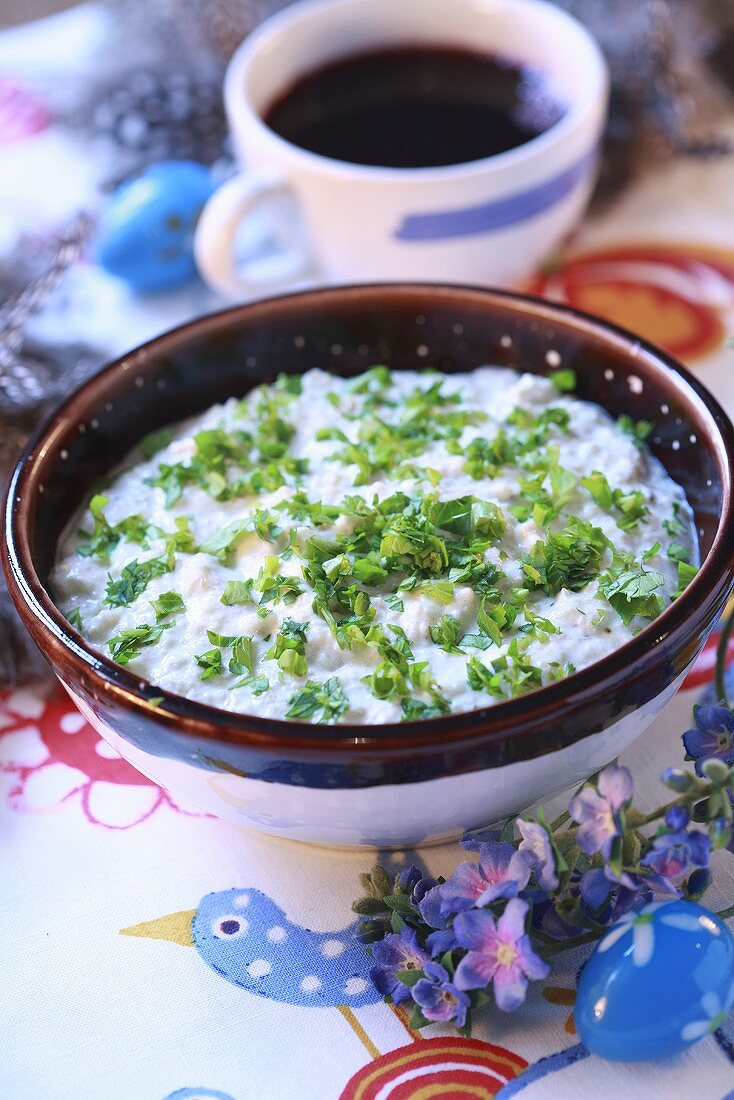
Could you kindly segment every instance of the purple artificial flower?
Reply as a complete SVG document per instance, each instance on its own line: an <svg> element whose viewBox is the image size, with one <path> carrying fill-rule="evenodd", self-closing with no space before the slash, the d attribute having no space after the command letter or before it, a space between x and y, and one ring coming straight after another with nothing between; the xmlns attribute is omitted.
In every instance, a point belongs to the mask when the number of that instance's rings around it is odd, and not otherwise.
<svg viewBox="0 0 734 1100"><path fill-rule="evenodd" d="M530 875L531 859L526 852L516 851L513 845L505 842L493 841L482 843L479 848L479 863L464 861L457 866L448 881L439 887L441 915L448 916L473 908L481 908L498 899L514 897L526 886Z"/></svg>
<svg viewBox="0 0 734 1100"><path fill-rule="evenodd" d="M439 884L432 880L421 880L429 883L429 887L418 902L415 901L420 885L414 892L413 901L426 924L434 930L426 939L426 946L434 958L455 947L456 943L452 927L448 927L449 919L442 911L442 896L443 884Z"/></svg>
<svg viewBox="0 0 734 1100"><path fill-rule="evenodd" d="M615 906L615 914L620 916L620 904L623 912L628 909L644 884L639 877L631 875L625 871L617 873L608 865L602 868L593 868L583 873L579 881L579 892L584 902L594 911L599 910L607 901L612 890L619 887L619 892ZM627 900L624 895L629 895L629 905L625 904Z"/></svg>
<svg viewBox="0 0 734 1100"><path fill-rule="evenodd" d="M538 823L519 818L517 822L518 827L523 839L519 846L518 851L529 858L531 868L541 888L549 892L553 891L557 887L559 882L555 867L556 863L555 855L548 832L545 827Z"/></svg>
<svg viewBox="0 0 734 1100"><path fill-rule="evenodd" d="M400 892L410 895L410 901L414 908L418 909L426 894L438 885L437 879L423 874L416 866L411 864L400 872L396 878L396 889Z"/></svg>
<svg viewBox="0 0 734 1100"><path fill-rule="evenodd" d="M465 833L460 842L460 846L466 850L474 851L478 851L483 843L498 841L501 836L501 830L494 827L488 827L481 830L472 831Z"/></svg>
<svg viewBox="0 0 734 1100"><path fill-rule="evenodd" d="M525 930L525 919L529 908L526 902L514 897L508 901L504 912L496 923L489 910L477 910L459 914L453 923L458 943L469 951L460 962L455 973L455 984L461 989L478 989L493 983L496 1002L501 1011L513 1011L524 1001L529 980L547 977L549 966L533 951L530 939Z"/></svg>
<svg viewBox="0 0 734 1100"><path fill-rule="evenodd" d="M434 884L424 894L418 903L417 907L425 923L434 929L440 929L444 928L446 924L446 920L441 911L442 897L442 885Z"/></svg>
<svg viewBox="0 0 734 1100"><path fill-rule="evenodd" d="M598 924L605 925L612 923L635 906L649 902L653 898L649 885L650 880L623 871L619 875L607 864L604 868L591 869L583 873L578 880L574 879L572 887L576 888L588 913ZM550 901L543 905L535 905L533 913L533 925L555 939L560 940L576 937L579 933L579 926L566 922Z"/></svg>
<svg viewBox="0 0 734 1100"><path fill-rule="evenodd" d="M463 1027L470 1004L470 998L453 983L446 969L437 962L427 962L424 968L426 977L418 980L411 990L413 1000L419 1005L426 1019L437 1022L453 1022L457 1028Z"/></svg>
<svg viewBox="0 0 734 1100"><path fill-rule="evenodd" d="M383 940L375 942L372 946L374 965L370 972L371 979L380 993L390 997L396 1005L410 998L411 990L397 978L398 972L405 970L421 970L431 957L421 948L415 930L406 925L397 933L389 933Z"/></svg>
<svg viewBox="0 0 734 1100"><path fill-rule="evenodd" d="M682 806L670 806L666 812L665 817L665 823L671 831L677 832L686 828L690 820L688 810Z"/></svg>
<svg viewBox="0 0 734 1100"><path fill-rule="evenodd" d="M412 894L414 890L423 877L422 873L419 868L412 864L398 872L395 882L396 889L405 894Z"/></svg>
<svg viewBox="0 0 734 1100"><path fill-rule="evenodd" d="M690 871L708 867L710 848L709 836L697 829L689 832L681 831L661 834L655 838L652 849L644 856L641 862L650 868L670 885L684 876Z"/></svg>
<svg viewBox="0 0 734 1100"><path fill-rule="evenodd" d="M412 904L417 908L427 893L432 889L438 885L437 879L426 876L419 879L413 889L411 900Z"/></svg>
<svg viewBox="0 0 734 1100"><path fill-rule="evenodd" d="M713 757L720 759L729 766L734 765L734 711L725 706L717 704L700 704L694 707L694 718L697 728L690 729L683 734L683 742L688 756L695 760L695 770L699 777L702 773L702 765L706 759Z"/></svg>
<svg viewBox="0 0 734 1100"><path fill-rule="evenodd" d="M452 927L437 930L429 934L426 938L426 945L433 959L443 955L447 951L455 949L457 945L455 934Z"/></svg>
<svg viewBox="0 0 734 1100"><path fill-rule="evenodd" d="M572 799L569 805L569 811L573 819L580 826L576 835L577 844L585 854L590 855L600 851L606 859L610 857L613 840L620 835L619 811L631 799L633 791L632 777L627 768L611 764L600 773L596 788L588 786Z"/></svg>

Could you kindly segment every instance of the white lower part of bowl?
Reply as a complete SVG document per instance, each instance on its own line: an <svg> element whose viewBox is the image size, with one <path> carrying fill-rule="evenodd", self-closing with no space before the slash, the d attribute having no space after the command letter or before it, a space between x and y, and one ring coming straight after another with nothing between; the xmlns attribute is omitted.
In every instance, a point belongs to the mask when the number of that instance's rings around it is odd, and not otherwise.
<svg viewBox="0 0 734 1100"><path fill-rule="evenodd" d="M270 782L223 772L219 773L169 758L153 755L133 746L95 716L87 705L70 691L72 698L90 723L115 750L142 773L180 799L201 808L205 812L284 838L335 847L397 849L424 846L456 839L466 831L483 828L551 798L576 785L617 756L641 735L676 692L685 672L661 694L608 727L561 750L503 766L419 782L358 788L313 788Z"/></svg>

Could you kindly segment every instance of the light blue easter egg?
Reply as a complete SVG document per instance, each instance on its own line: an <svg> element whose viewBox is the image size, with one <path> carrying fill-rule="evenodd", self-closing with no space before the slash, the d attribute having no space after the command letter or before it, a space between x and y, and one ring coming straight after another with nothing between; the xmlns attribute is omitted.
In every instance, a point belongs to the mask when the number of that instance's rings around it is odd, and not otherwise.
<svg viewBox="0 0 734 1100"><path fill-rule="evenodd" d="M580 1039L591 1052L607 1059L626 1062L667 1058L681 1052L722 1025L734 1001L734 937L720 918L696 903L679 900L653 903L622 917L605 935L586 964L579 981L574 1018Z"/></svg>
<svg viewBox="0 0 734 1100"><path fill-rule="evenodd" d="M168 161L152 166L137 178L122 185L113 193L99 226L95 249L95 260L107 271L125 281L137 292L160 291L184 284L196 276L193 248L194 229L201 210L214 188L209 169L193 161Z"/></svg>

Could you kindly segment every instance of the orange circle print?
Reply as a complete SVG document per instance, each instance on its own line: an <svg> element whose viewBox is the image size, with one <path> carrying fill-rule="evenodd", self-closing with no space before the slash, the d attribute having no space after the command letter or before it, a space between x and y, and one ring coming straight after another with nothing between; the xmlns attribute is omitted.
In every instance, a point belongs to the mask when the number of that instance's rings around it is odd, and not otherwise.
<svg viewBox="0 0 734 1100"><path fill-rule="evenodd" d="M620 325L665 348L677 357L687 360L699 359L714 351L723 343L726 333L725 319L727 312L734 311L734 253L698 245L628 244L574 255L535 276L527 288L531 293L561 301Z"/></svg>

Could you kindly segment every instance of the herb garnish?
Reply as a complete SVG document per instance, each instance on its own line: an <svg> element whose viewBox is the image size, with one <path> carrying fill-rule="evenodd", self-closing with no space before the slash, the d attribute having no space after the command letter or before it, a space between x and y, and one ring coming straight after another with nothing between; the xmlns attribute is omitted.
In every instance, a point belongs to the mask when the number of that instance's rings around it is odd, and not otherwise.
<svg viewBox="0 0 734 1100"><path fill-rule="evenodd" d="M129 606L144 591L151 579L171 571L173 567L168 562L158 558L153 558L140 562L136 559L124 566L117 581L110 577L106 586L105 604L110 607Z"/></svg>
<svg viewBox="0 0 734 1100"><path fill-rule="evenodd" d="M78 607L70 610L66 613L66 620L81 633L83 633L84 628L80 609Z"/></svg>
<svg viewBox="0 0 734 1100"><path fill-rule="evenodd" d="M461 662L471 688L505 699L572 673L571 662L530 659L560 628L536 610L539 597L595 586L600 605L592 625L617 612L628 627L637 616L652 618L662 609L663 576L645 567L658 554L677 564L680 593L694 575L677 506L665 527L672 539L664 549L658 542L637 557L619 552L602 529L574 514L592 500L626 532L645 522L650 512L643 491L614 488L599 469L582 477L560 464L569 451L572 409L565 399L541 409L518 407L484 434L471 429L488 417L464 404L447 379L431 373L408 393L382 365L328 396L336 411L329 427L318 432L328 460L353 466L357 486L392 477L416 485L382 499L366 490L333 503L310 499L299 482L309 463L293 454L297 416L289 408L301 391L301 378L281 376L274 385L262 385L236 405L237 422L229 405L221 422L195 432L186 461L156 464L149 483L163 489L168 507L175 504L189 485L222 502L282 489L266 508L249 503L198 546L186 517L177 517L171 535L136 515L110 525L103 512L108 499L100 493L89 502L93 528L81 534L81 553L104 559L123 538L147 548L150 539L162 540L153 558L128 562L117 579L109 578L104 599L108 606L130 606L155 576L173 571L178 553L202 552L230 568L241 545L250 535L271 544L255 577L230 572L220 583L220 602L227 607L251 606L261 618L274 622L277 606L296 604L301 619L305 594L341 649L366 648L363 681L376 698L395 704L406 721L437 716L452 709L427 661L416 660L412 638L394 621L417 596L431 610L428 631L433 644ZM260 694L271 686L258 667L258 647L251 635L208 632L209 648L195 657L203 679L226 676L222 684ZM285 674L308 679L307 622L287 618L265 638L260 660L277 663L279 683ZM309 679L289 699L288 716L335 722L348 705L337 676L323 681ZM122 633L110 642L128 660L158 639L172 617L186 611L181 595L172 589L150 599L157 623ZM442 463L432 456L441 448L475 481L504 476L496 494L502 508L484 492L441 499ZM620 426L641 447L653 425L621 417ZM171 429L163 429L140 444L149 459L173 439ZM560 393L570 393L577 383L574 372L565 368L550 376ZM509 516L524 525L517 538L526 551L522 556L504 536ZM221 622L231 628L251 617L231 612ZM414 627L412 605L403 621Z"/></svg>
<svg viewBox="0 0 734 1100"><path fill-rule="evenodd" d="M222 652L217 648L212 648L202 654L194 656L198 665L204 670L201 675L201 680L205 681L216 675L220 675L223 671Z"/></svg>
<svg viewBox="0 0 734 1100"><path fill-rule="evenodd" d="M589 492L596 503L606 510L617 510L620 514L617 519L617 524L623 531L634 527L649 515L649 509L646 504L644 494L639 490L625 492L618 488L612 489L605 475L599 471L594 471L591 475L582 478L581 483Z"/></svg>
<svg viewBox="0 0 734 1100"><path fill-rule="evenodd" d="M306 638L309 622L300 622L287 618L283 622L276 635L274 643L265 653L265 659L271 659L276 660L280 669L293 676L307 676L308 668L305 652Z"/></svg>
<svg viewBox="0 0 734 1100"><path fill-rule="evenodd" d="M541 589L548 595L557 595L563 587L577 592L599 575L603 554L610 543L601 529L572 516L563 530L557 533L550 533L545 540L536 542L531 552L522 558L522 566L525 576L532 587Z"/></svg>
<svg viewBox="0 0 734 1100"><path fill-rule="evenodd" d="M156 616L156 623L174 614L177 614L185 610L185 605L183 599L180 594L172 590L163 593L154 600L150 601Z"/></svg>
<svg viewBox="0 0 734 1100"><path fill-rule="evenodd" d="M653 431L655 426L653 423L646 420L640 420L636 421L627 414L624 414L617 419L617 426L626 434L632 438L633 442L641 449L644 444Z"/></svg>
<svg viewBox="0 0 734 1100"><path fill-rule="evenodd" d="M286 718L311 719L320 711L318 722L322 724L335 721L347 710L348 702L338 677L332 677L321 683L314 680L307 681L306 685L289 698L289 708L286 713Z"/></svg>
<svg viewBox="0 0 734 1100"><path fill-rule="evenodd" d="M577 376L575 370L568 368L561 368L551 372L549 376L550 380L561 393L574 392L577 385Z"/></svg>
<svg viewBox="0 0 734 1100"><path fill-rule="evenodd" d="M169 427L164 427L146 435L140 442L139 447L145 459L150 459L161 450L165 448L173 439L173 430Z"/></svg>
<svg viewBox="0 0 734 1100"><path fill-rule="evenodd" d="M108 561L110 552L122 539L139 544L147 549L149 535L156 529L140 515L132 515L113 525L108 523L103 510L108 502L108 496L96 493L89 502L89 508L94 524L92 533L80 528L78 535L82 541L76 550L79 555L85 557L94 557L103 562Z"/></svg>
<svg viewBox="0 0 734 1100"><path fill-rule="evenodd" d="M599 579L599 591L619 615L627 627L636 616L653 620L663 609L663 601L657 590L664 585L664 576L658 572L646 570L628 555L616 557L611 569Z"/></svg>
<svg viewBox="0 0 734 1100"><path fill-rule="evenodd" d="M125 665L138 656L142 648L156 644L164 631L170 627L172 623L164 623L154 626L146 624L122 631L110 639L107 644L113 658L118 664Z"/></svg>

